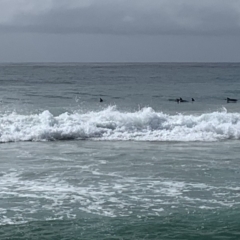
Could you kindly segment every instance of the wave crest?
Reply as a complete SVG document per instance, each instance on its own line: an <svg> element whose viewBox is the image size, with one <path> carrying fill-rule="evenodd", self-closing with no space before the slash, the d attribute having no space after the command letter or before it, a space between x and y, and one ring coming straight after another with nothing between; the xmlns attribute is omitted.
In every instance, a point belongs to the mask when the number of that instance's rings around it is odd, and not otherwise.
<svg viewBox="0 0 240 240"><path fill-rule="evenodd" d="M230 139L240 139L240 113L215 112L198 115L184 115L180 114L172 115L165 114L161 112L155 112L152 108L148 107L135 112L120 112L114 107L109 107L99 112L77 113L65 113L55 116L47 110L39 114L25 115L20 115L16 113L6 114L0 116L0 142L23 141L38 141L55 140L78 139L107 140L115 140L154 141L214 141Z"/></svg>

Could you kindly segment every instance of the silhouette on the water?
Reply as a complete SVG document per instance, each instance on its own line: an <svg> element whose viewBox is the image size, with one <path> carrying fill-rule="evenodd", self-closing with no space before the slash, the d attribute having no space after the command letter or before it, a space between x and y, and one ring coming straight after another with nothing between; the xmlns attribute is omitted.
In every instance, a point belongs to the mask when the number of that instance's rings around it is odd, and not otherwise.
<svg viewBox="0 0 240 240"><path fill-rule="evenodd" d="M178 99L167 99L170 101L178 102L180 100Z"/></svg>
<svg viewBox="0 0 240 240"><path fill-rule="evenodd" d="M237 99L235 99L227 98L226 101L227 99L227 103L236 103L237 101Z"/></svg>
<svg viewBox="0 0 240 240"><path fill-rule="evenodd" d="M186 102L190 102L187 100L185 100L180 97L181 98L173 99L169 99L169 101L173 101L179 103ZM196 100L193 98L191 98L191 101L193 102Z"/></svg>
<svg viewBox="0 0 240 240"><path fill-rule="evenodd" d="M103 102L103 100L104 99L100 98L100 102Z"/></svg>
<svg viewBox="0 0 240 240"><path fill-rule="evenodd" d="M178 99L181 101L179 102L189 102L187 100L183 100L182 98Z"/></svg>

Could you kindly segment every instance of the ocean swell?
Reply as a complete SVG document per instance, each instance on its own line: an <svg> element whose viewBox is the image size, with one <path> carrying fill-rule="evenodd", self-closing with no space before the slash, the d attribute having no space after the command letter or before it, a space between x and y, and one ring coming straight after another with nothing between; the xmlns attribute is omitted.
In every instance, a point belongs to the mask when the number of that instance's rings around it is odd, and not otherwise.
<svg viewBox="0 0 240 240"><path fill-rule="evenodd" d="M184 115L180 114L172 115L165 114L161 112L155 112L152 108L148 107L135 112L120 112L114 107L109 107L101 111L84 113L65 113L55 116L47 110L39 114L25 115L20 115L16 113L6 114L0 115L0 142L33 141L47 141L56 140L79 139L104 140L116 140L125 141L129 140L138 141L215 141L231 139L240 139L240 113L215 112L198 115Z"/></svg>

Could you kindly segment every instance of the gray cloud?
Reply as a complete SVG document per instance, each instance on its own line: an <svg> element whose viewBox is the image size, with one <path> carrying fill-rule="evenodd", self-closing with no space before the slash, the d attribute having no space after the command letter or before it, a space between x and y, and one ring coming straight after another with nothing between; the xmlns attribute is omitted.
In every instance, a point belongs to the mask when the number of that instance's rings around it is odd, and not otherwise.
<svg viewBox="0 0 240 240"><path fill-rule="evenodd" d="M140 62L197 62L240 61L240 50L239 46L240 36L240 0L234 0L114 0L0 0L0 62Z"/></svg>
<svg viewBox="0 0 240 240"><path fill-rule="evenodd" d="M97 33L104 34L131 35L139 34L150 35L159 35L166 34L179 35L183 34L194 35L240 35L240 4L239 0L203 0L199 1L189 0L111 0L39 0L2 0L0 3L0 30L16 32L17 31L47 33L84 33L93 34Z"/></svg>

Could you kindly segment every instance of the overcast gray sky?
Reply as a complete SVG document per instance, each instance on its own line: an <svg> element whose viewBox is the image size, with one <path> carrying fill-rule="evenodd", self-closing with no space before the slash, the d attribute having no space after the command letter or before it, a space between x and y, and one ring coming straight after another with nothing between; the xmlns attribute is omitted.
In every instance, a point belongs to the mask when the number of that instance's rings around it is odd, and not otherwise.
<svg viewBox="0 0 240 240"><path fill-rule="evenodd" d="M240 0L0 0L0 62L43 62L47 61L54 62L127 62L131 61L138 62L172 62L191 61L198 62L225 61L240 62Z"/></svg>

